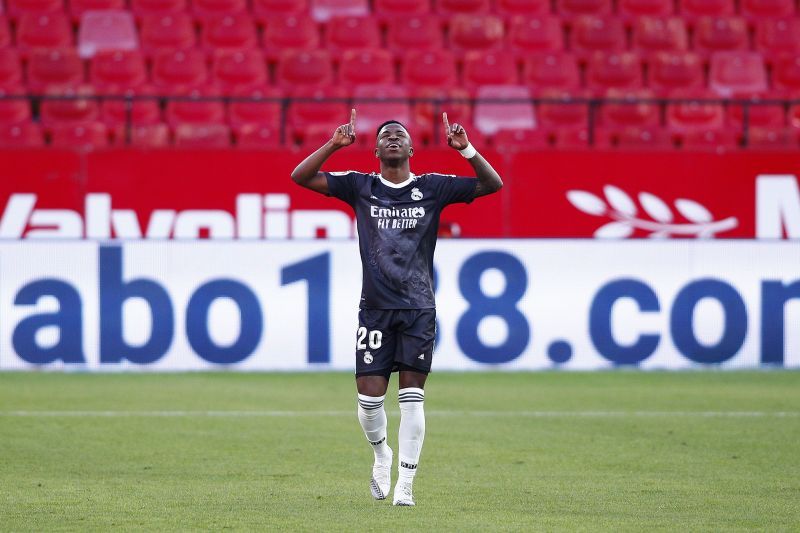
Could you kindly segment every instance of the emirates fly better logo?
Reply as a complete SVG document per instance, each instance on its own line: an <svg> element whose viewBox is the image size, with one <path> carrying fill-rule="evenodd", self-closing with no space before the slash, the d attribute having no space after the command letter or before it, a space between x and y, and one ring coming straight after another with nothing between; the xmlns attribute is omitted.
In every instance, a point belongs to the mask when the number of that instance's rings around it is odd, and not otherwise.
<svg viewBox="0 0 800 533"><path fill-rule="evenodd" d="M574 207L587 214L611 219L595 231L593 237L603 239L626 238L632 236L636 230L646 232L649 238L669 238L673 236L704 238L714 238L716 234L731 230L738 226L738 218L730 217L717 221L706 207L695 201L687 199L677 199L674 203L674 209L659 197L647 192L641 192L638 196L640 210L633 198L620 188L607 184L603 189L603 198L587 191L573 190L567 192L567 198ZM681 216L686 222L677 221L676 214Z"/></svg>

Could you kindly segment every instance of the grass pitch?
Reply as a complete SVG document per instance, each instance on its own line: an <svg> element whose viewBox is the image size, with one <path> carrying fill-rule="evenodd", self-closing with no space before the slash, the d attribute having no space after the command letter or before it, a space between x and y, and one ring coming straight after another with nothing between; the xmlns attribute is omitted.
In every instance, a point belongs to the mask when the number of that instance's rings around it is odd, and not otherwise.
<svg viewBox="0 0 800 533"><path fill-rule="evenodd" d="M768 372L432 374L426 391L427 433L415 489L417 508L401 508L371 500L368 485L372 456L355 416L355 392L351 374L66 374L0 373L0 531L182 530L429 531L630 530L800 530L800 372ZM390 445L396 450L398 419L395 380L387 397Z"/></svg>

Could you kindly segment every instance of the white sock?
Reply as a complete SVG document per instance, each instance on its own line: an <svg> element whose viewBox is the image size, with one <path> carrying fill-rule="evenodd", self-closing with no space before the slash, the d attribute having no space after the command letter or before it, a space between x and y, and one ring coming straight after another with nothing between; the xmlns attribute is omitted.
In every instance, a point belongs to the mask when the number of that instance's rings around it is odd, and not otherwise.
<svg viewBox="0 0 800 533"><path fill-rule="evenodd" d="M399 482L412 483L415 475L423 443L425 431L424 402L424 392L422 388L400 388L398 397L401 414L401 418L399 430L399 462L398 466Z"/></svg>
<svg viewBox="0 0 800 533"><path fill-rule="evenodd" d="M374 397L358 394L358 418L367 439L372 446L375 456L375 462L381 463L391 462L391 451L386 442L387 419L383 405L385 396Z"/></svg>

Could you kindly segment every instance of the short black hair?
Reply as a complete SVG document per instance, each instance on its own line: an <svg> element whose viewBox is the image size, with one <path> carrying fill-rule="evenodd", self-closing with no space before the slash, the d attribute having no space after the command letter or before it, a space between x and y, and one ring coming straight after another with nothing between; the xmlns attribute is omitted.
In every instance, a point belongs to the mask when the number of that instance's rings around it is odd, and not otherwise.
<svg viewBox="0 0 800 533"><path fill-rule="evenodd" d="M376 139L380 132L385 126L392 124L397 124L407 131L408 131L408 129L405 125L400 122L396 120L389 120L379 125L376 130Z"/></svg>

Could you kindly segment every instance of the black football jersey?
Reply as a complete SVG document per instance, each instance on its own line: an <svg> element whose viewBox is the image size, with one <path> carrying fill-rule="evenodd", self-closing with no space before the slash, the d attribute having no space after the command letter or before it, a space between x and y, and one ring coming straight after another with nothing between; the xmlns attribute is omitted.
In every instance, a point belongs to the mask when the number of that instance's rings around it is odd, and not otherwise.
<svg viewBox="0 0 800 533"><path fill-rule="evenodd" d="M360 307L367 309L422 309L435 307L433 280L433 260L441 211L447 205L460 202L470 203L474 198L478 179L436 174L413 175L399 187L384 180L378 174L349 171L326 173L329 194L349 204L355 211L362 264L362 290Z"/></svg>

